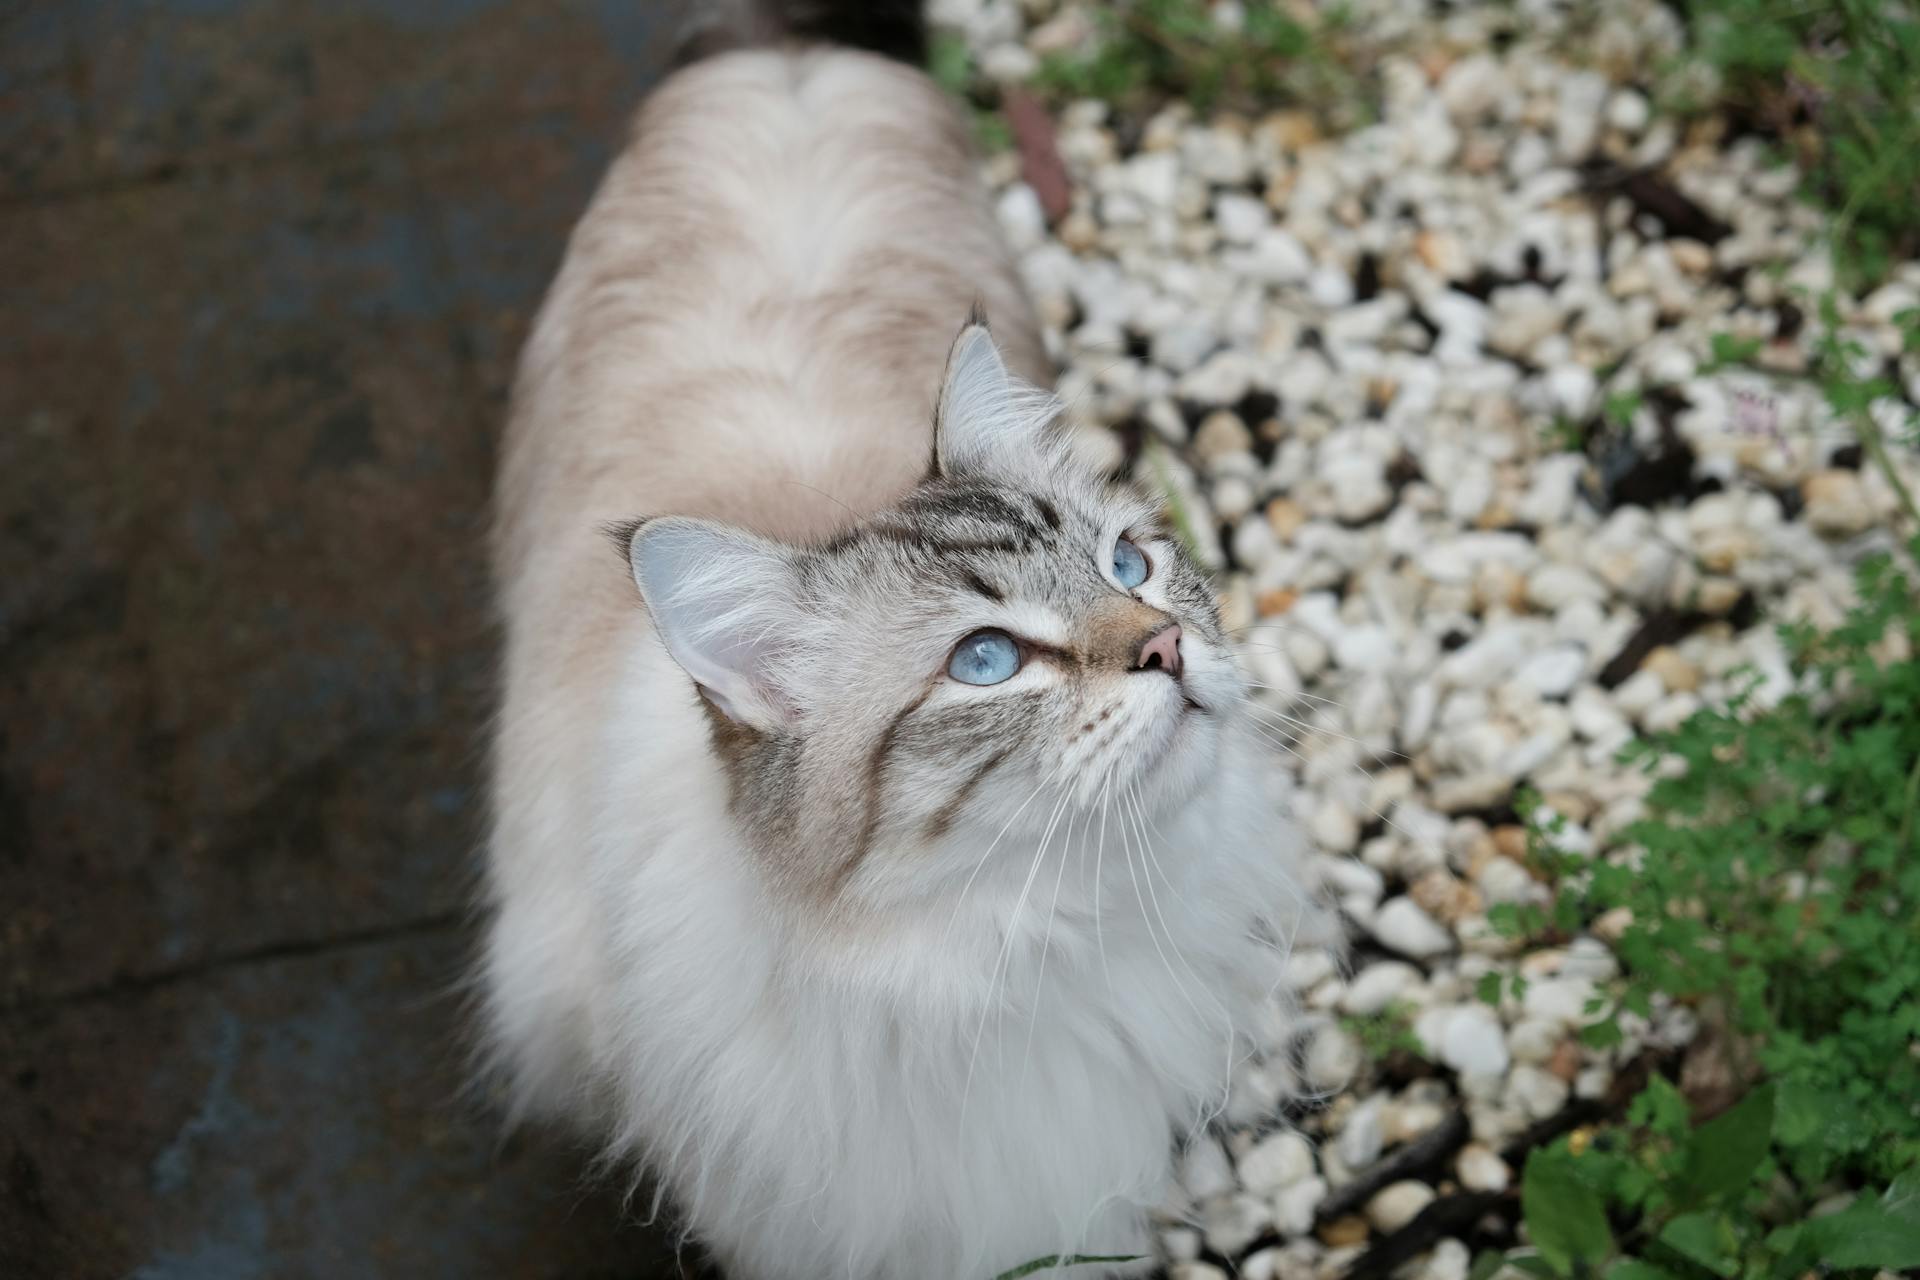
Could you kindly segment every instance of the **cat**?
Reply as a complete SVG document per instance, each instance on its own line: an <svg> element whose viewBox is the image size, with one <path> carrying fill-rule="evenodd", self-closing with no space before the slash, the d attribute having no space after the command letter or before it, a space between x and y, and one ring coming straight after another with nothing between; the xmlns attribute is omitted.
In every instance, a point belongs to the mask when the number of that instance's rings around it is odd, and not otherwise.
<svg viewBox="0 0 1920 1280"><path fill-rule="evenodd" d="M1146 496L1101 472L1062 423L1037 325L994 224L961 114L912 62L923 34L914 5L821 4L710 9L694 57L656 88L576 232L521 358L498 480L494 559L506 652L492 763L487 928L480 971L486 1042L518 1115L572 1125L617 1160L648 1168L680 1221L735 1280L981 1280L1048 1254L1148 1255L1179 1139L1221 1108L1234 1065L1286 1018L1274 995L1288 940L1317 919L1302 894L1303 853L1205 578Z"/></svg>

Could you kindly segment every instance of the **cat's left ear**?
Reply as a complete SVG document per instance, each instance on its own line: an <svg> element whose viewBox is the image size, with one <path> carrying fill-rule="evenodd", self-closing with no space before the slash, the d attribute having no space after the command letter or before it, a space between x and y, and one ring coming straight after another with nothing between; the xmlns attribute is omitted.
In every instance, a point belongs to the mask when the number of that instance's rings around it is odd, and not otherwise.
<svg viewBox="0 0 1920 1280"><path fill-rule="evenodd" d="M796 707L788 692L784 658L791 650L799 622L790 551L765 539L711 522L687 518L665 518L642 524L632 533L628 551L631 570L666 649L716 708L734 721L766 733L791 725Z"/></svg>
<svg viewBox="0 0 1920 1280"><path fill-rule="evenodd" d="M950 352L935 413L932 477L997 472L1029 473L1043 452L1043 436L1059 409L1050 395L1016 377L1007 368L983 319L976 312L959 334Z"/></svg>

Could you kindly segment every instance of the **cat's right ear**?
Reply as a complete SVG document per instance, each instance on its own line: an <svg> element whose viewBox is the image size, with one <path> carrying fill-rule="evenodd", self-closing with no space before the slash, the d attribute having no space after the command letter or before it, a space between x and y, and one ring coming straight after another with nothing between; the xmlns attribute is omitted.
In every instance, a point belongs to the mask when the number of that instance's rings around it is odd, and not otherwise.
<svg viewBox="0 0 1920 1280"><path fill-rule="evenodd" d="M631 571L666 649L719 710L736 722L766 733L790 726L795 705L785 689L783 660L790 651L799 617L795 605L791 553L779 545L722 525L689 518L671 517L643 522L631 535L628 552Z"/></svg>
<svg viewBox="0 0 1920 1280"><path fill-rule="evenodd" d="M929 477L986 473L1029 474L1043 454L1042 435L1059 410L1052 396L1022 381L1008 370L983 319L976 310L958 336L950 352L937 402L934 424L934 445Z"/></svg>

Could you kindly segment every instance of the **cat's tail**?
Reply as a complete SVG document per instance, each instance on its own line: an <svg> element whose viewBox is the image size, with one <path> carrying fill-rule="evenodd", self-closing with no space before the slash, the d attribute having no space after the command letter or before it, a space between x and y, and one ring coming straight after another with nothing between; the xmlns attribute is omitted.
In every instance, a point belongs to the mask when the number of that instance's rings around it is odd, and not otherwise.
<svg viewBox="0 0 1920 1280"><path fill-rule="evenodd" d="M927 60L927 31L921 0L692 0L674 60L676 67L736 49L792 42L830 44L862 49L921 67Z"/></svg>

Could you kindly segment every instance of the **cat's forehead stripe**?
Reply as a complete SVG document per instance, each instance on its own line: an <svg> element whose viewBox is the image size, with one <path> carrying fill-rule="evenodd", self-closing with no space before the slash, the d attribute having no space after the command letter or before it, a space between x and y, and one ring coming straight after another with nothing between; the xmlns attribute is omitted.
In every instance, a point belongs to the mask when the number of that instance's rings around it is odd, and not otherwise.
<svg viewBox="0 0 1920 1280"><path fill-rule="evenodd" d="M1043 519L1036 521L1027 503L996 489L977 485L936 487L917 495L902 506L903 513L927 524L983 525L1005 529L1012 537L1025 544L1045 541L1054 527Z"/></svg>
<svg viewBox="0 0 1920 1280"><path fill-rule="evenodd" d="M968 568L961 568L960 573L962 583L975 593L995 603L1004 603L1007 595L973 570Z"/></svg>

